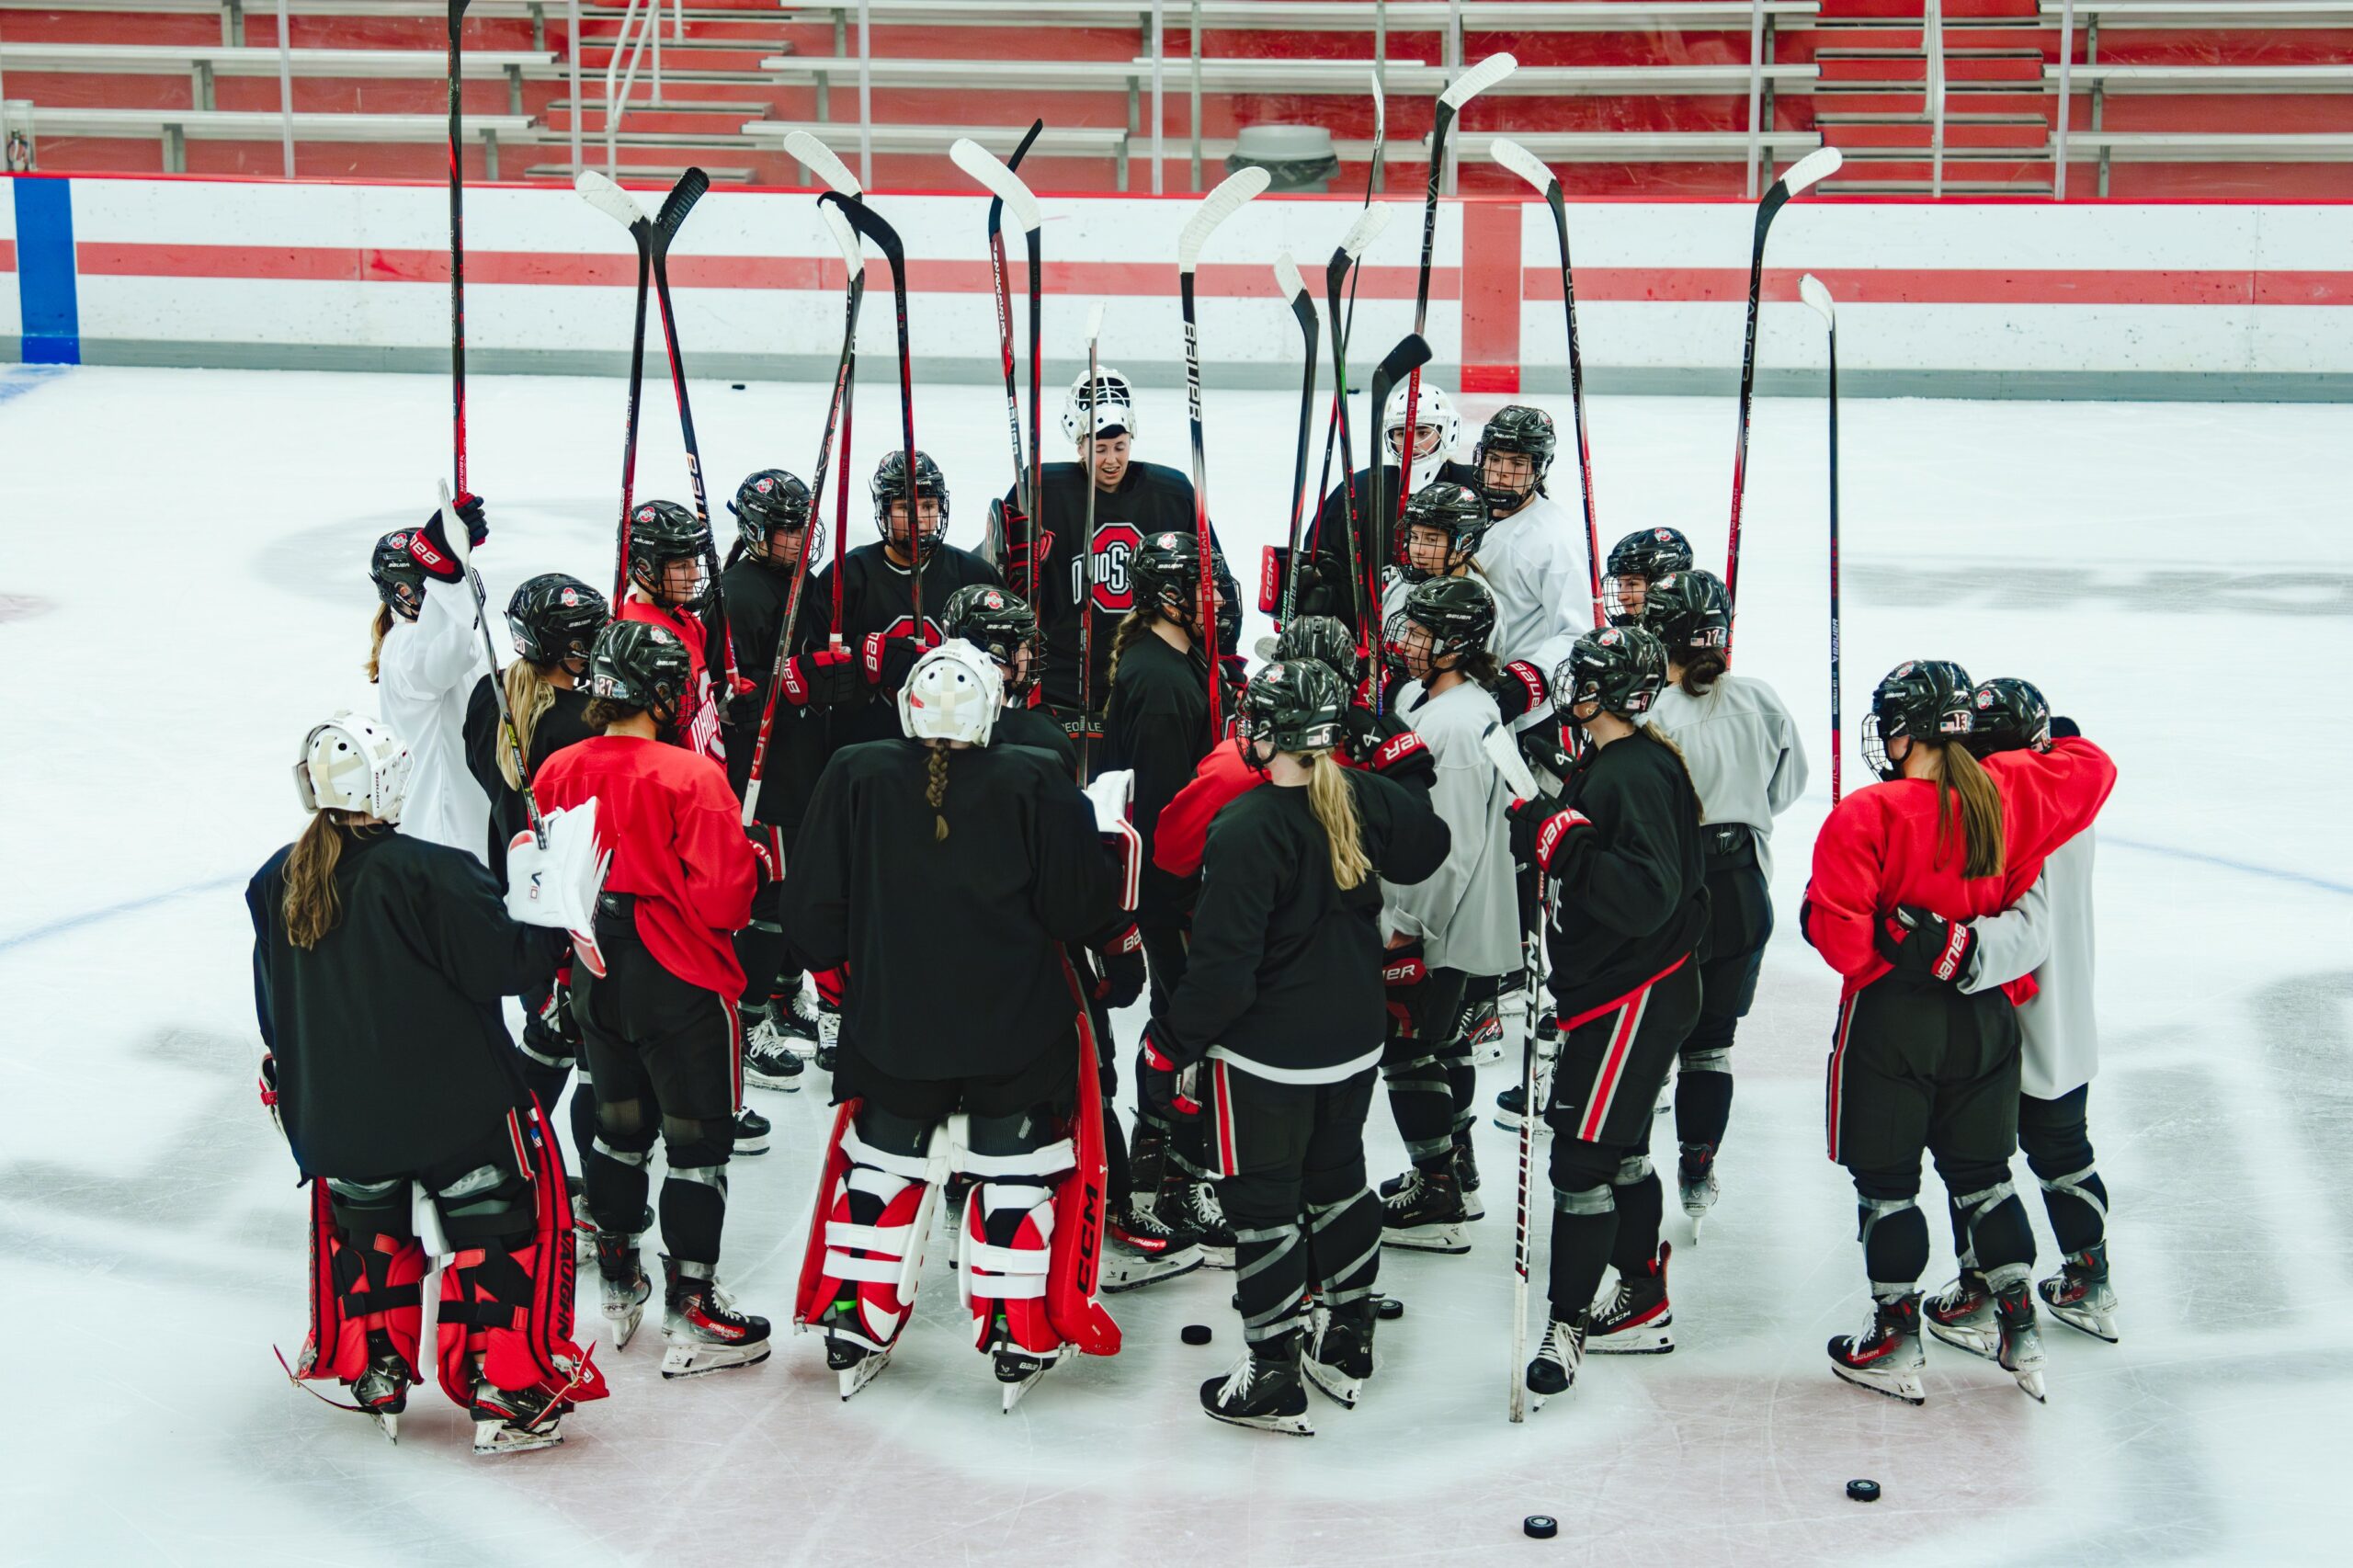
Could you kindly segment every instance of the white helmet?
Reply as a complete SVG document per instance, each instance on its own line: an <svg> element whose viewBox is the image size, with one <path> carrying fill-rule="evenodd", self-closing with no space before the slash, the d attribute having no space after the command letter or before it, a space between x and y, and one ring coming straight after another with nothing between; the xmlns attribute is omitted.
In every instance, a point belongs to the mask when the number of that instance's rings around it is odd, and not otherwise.
<svg viewBox="0 0 2353 1568"><path fill-rule="evenodd" d="M1449 396L1431 381L1425 377L1415 403L1414 417L1417 426L1436 426L1439 432L1438 443L1427 456L1415 459L1405 493L1410 495L1439 478L1441 466L1452 458L1460 435L1461 420ZM1399 383L1392 392L1382 415L1382 460L1394 460L1399 450L1396 437L1405 424L1408 395L1413 390L1410 381Z"/></svg>
<svg viewBox="0 0 2353 1568"><path fill-rule="evenodd" d="M1136 434L1134 398L1131 383L1120 371L1105 366L1100 371L1095 394L1094 425L1096 437ZM1083 370L1072 384L1066 398L1062 422L1066 442L1074 445L1085 438L1088 376Z"/></svg>
<svg viewBox="0 0 2353 1568"><path fill-rule="evenodd" d="M376 720L344 710L310 730L293 768L298 795L304 809L313 812L324 809L363 812L387 824L397 823L402 813L411 769L411 755L405 744Z"/></svg>
<svg viewBox="0 0 2353 1568"><path fill-rule="evenodd" d="M909 739L964 742L975 745L987 745L1005 701L1003 678L995 661L984 652L960 639L953 639L926 652L917 659L897 698L902 730Z"/></svg>

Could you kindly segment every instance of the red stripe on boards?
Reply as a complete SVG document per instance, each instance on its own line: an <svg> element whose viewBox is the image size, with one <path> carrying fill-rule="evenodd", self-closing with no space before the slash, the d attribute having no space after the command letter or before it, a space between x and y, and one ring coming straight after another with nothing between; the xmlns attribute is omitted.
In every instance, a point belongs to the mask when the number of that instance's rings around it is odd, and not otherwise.
<svg viewBox="0 0 2353 1568"><path fill-rule="evenodd" d="M1810 269L1827 285L1840 304L1997 304L2175 306L2260 305L2353 305L2353 271L2298 271L2095 269L1768 267L1763 296L1770 302L1797 302L1799 279ZM1737 267L1577 267L1574 279L1579 302L1738 302L1745 300L1747 273ZM1558 302L1562 296L1557 267L1523 268L1522 294L1528 301Z"/></svg>

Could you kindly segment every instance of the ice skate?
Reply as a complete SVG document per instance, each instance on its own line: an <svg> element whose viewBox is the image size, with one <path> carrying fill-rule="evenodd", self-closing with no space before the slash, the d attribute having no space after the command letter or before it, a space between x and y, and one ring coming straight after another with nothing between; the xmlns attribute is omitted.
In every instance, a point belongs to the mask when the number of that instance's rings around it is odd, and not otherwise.
<svg viewBox="0 0 2353 1568"><path fill-rule="evenodd" d="M2081 1253L2064 1256L2060 1270L2040 1281L2036 1290L2054 1318L2078 1331L2114 1345L2119 1339L2115 1315L2119 1301L2109 1281L2104 1240Z"/></svg>
<svg viewBox="0 0 2353 1568"><path fill-rule="evenodd" d="M839 1398L846 1403L881 1373L888 1363L892 1346L874 1344L852 1326L858 1321L854 1308L845 1301L835 1301L828 1309L821 1324L824 1335L826 1367L836 1374Z"/></svg>
<svg viewBox="0 0 2353 1568"><path fill-rule="evenodd" d="M1501 1060L1504 1052L1505 1028L1500 1016L1497 998L1491 996L1478 1002L1466 1004L1461 1013L1461 1032L1472 1066L1484 1065Z"/></svg>
<svg viewBox="0 0 2353 1568"><path fill-rule="evenodd" d="M1460 1187L1452 1169L1433 1173L1410 1168L1393 1195L1383 1186L1381 1244L1400 1249L1457 1255L1467 1253L1471 1248L1463 1229L1467 1219Z"/></svg>
<svg viewBox="0 0 2353 1568"><path fill-rule="evenodd" d="M369 1335L369 1363L359 1378L347 1385L356 1405L373 1421L388 1440L397 1444L400 1415L404 1412L410 1380L408 1367L388 1336L378 1330Z"/></svg>
<svg viewBox="0 0 2353 1568"><path fill-rule="evenodd" d="M835 1070L841 1019L841 1008L820 994L816 1004L818 1035L813 1058L814 1065L821 1071L830 1074Z"/></svg>
<svg viewBox="0 0 2353 1568"><path fill-rule="evenodd" d="M1461 1194L1465 1219L1471 1221L1484 1219L1486 1210L1480 1194L1480 1173L1467 1127L1457 1131L1455 1137L1453 1167L1457 1185Z"/></svg>
<svg viewBox="0 0 2353 1568"><path fill-rule="evenodd" d="M776 1027L771 1017L763 1017L745 1039L744 1068L745 1082L753 1085L792 1092L801 1088L801 1078L806 1069L793 1040Z"/></svg>
<svg viewBox="0 0 2353 1568"><path fill-rule="evenodd" d="M1369 1301L1340 1309L1318 1308L1302 1364L1306 1378L1316 1389L1346 1408L1355 1408L1366 1381L1379 1367L1372 1348L1376 1323Z"/></svg>
<svg viewBox="0 0 2353 1568"><path fill-rule="evenodd" d="M768 1119L746 1106L737 1112L734 1119L735 1136L732 1153L740 1155L758 1155L768 1152L772 1125Z"/></svg>
<svg viewBox="0 0 2353 1568"><path fill-rule="evenodd" d="M1525 1371L1525 1384L1532 1409L1540 1410L1548 1399L1571 1391L1581 1369L1586 1344L1588 1313L1580 1311L1573 1319L1555 1318L1550 1321L1537 1352Z"/></svg>
<svg viewBox="0 0 2353 1568"><path fill-rule="evenodd" d="M1314 1429L1307 1418L1307 1394L1302 1373L1300 1335L1295 1331L1279 1339L1249 1347L1229 1375L1206 1381L1200 1387L1200 1401L1205 1413L1220 1422L1291 1435L1313 1436Z"/></svg>
<svg viewBox="0 0 2353 1568"><path fill-rule="evenodd" d="M1123 1210L1110 1215L1097 1285L1103 1292L1116 1294L1191 1273L1205 1266L1198 1238L1191 1232L1176 1230L1154 1214L1141 1210L1131 1202Z"/></svg>
<svg viewBox="0 0 2353 1568"><path fill-rule="evenodd" d="M1154 1213L1171 1229L1197 1234L1204 1266L1213 1268L1231 1269L1234 1267L1234 1236L1209 1182L1188 1176L1172 1163L1165 1173Z"/></svg>
<svg viewBox="0 0 2353 1568"><path fill-rule="evenodd" d="M1590 1315L1585 1346L1589 1354L1665 1354L1675 1349L1671 1327L1673 1319L1666 1284L1666 1267L1672 1246L1662 1243L1657 1256L1646 1271L1620 1275L1614 1293L1596 1305Z"/></svg>
<svg viewBox="0 0 2353 1568"><path fill-rule="evenodd" d="M1918 1405L1926 1402L1922 1377L1925 1357L1920 1340L1921 1294L1913 1290L1899 1298L1877 1301L1871 1325L1859 1336L1839 1335L1829 1340L1827 1351L1836 1375L1853 1384Z"/></svg>
<svg viewBox="0 0 2353 1568"><path fill-rule="evenodd" d="M1691 1224L1693 1243L1698 1242L1706 1217L1720 1197L1720 1186L1714 1169L1714 1150L1707 1145L1698 1145L1684 1151L1678 1163L1677 1180L1681 1205Z"/></svg>
<svg viewBox="0 0 2353 1568"><path fill-rule="evenodd" d="M1925 1302L1923 1311L1927 1331L1938 1340L1971 1354L1990 1359L1996 1357L1999 1344L1993 1294L1984 1276L1974 1269L1965 1269L1941 1291Z"/></svg>
<svg viewBox="0 0 2353 1568"><path fill-rule="evenodd" d="M1505 1131L1517 1135L1520 1130L1525 1096L1523 1085L1515 1085L1498 1093L1495 1099L1497 1109L1493 1120L1494 1125ZM1535 1125L1535 1136L1539 1139L1550 1138L1552 1131L1548 1121L1540 1115Z"/></svg>
<svg viewBox="0 0 2353 1568"><path fill-rule="evenodd" d="M593 1237L601 1292L601 1311L611 1328L616 1350L625 1348L641 1323L644 1305L651 1295L651 1284L640 1259L636 1237L597 1233Z"/></svg>
<svg viewBox="0 0 2353 1568"><path fill-rule="evenodd" d="M554 1404L546 1394L536 1390L502 1391L485 1382L478 1382L472 1398L473 1451L478 1455L517 1453L554 1447L562 1444L561 1420L569 1404Z"/></svg>
<svg viewBox="0 0 2353 1568"><path fill-rule="evenodd" d="M663 1258L665 1276L665 1352L660 1371L666 1380L762 1362L770 1354L768 1319L737 1312L732 1300L713 1278L684 1275L676 1260Z"/></svg>
<svg viewBox="0 0 2353 1568"><path fill-rule="evenodd" d="M589 1210L585 1190L573 1193L572 1202L576 1259L584 1263L594 1258L597 1227L593 1212ZM655 1225L655 1215L652 1206L642 1207L639 1222L628 1232L628 1241L632 1247L638 1245Z"/></svg>
<svg viewBox="0 0 2353 1568"><path fill-rule="evenodd" d="M1011 1414L1026 1394L1058 1361L1061 1352L1032 1352L1013 1342L1000 1314L989 1346L995 1374L1001 1388L1003 1414Z"/></svg>
<svg viewBox="0 0 2353 1568"><path fill-rule="evenodd" d="M789 994L770 996L766 1020L787 1045L804 1059L813 1055L824 1036L822 1012L818 1004L804 988L797 988Z"/></svg>
<svg viewBox="0 0 2353 1568"><path fill-rule="evenodd" d="M2047 1403L2043 1374L2045 1362L2032 1295L2022 1282L1998 1292L1994 1303L1999 1335L1997 1363L2014 1376L2020 1389L2039 1403Z"/></svg>

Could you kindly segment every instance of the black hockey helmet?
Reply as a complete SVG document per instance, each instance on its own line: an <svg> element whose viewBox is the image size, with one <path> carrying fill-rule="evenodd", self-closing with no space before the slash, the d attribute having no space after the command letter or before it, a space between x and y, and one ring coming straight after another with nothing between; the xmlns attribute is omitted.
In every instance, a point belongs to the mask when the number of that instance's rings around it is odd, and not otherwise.
<svg viewBox="0 0 2353 1568"><path fill-rule="evenodd" d="M1639 623L1658 637L1673 659L1687 650L1722 650L1728 646L1733 616L1730 597L1721 579L1705 569L1694 568L1663 574L1649 584Z"/></svg>
<svg viewBox="0 0 2353 1568"><path fill-rule="evenodd" d="M770 534L778 529L806 533L813 517L813 496L807 485L796 476L779 468L759 471L745 478L727 507L736 517L743 551L755 560L767 560Z"/></svg>
<svg viewBox="0 0 2353 1568"><path fill-rule="evenodd" d="M636 503L630 513L627 547L631 580L658 604L687 609L699 609L711 592L713 548L710 528L688 508L674 502L657 500ZM690 593L671 598L666 569L672 562L688 560L699 562L703 569Z"/></svg>
<svg viewBox="0 0 2353 1568"><path fill-rule="evenodd" d="M1475 553L1492 522L1488 506L1478 492L1459 483L1442 480L1422 486L1407 502L1404 512L1404 537L1401 571L1407 581L1419 583L1442 574L1415 565L1410 557L1410 530L1418 528L1438 530L1447 539L1448 570Z"/></svg>
<svg viewBox="0 0 2353 1568"><path fill-rule="evenodd" d="M1245 686L1239 706L1238 733L1245 743L1266 741L1279 753L1326 752L1339 745L1345 734L1344 716L1349 703L1348 692L1338 675L1319 660L1305 659L1293 662L1278 661L1263 666ZM1255 748L1245 743L1245 755L1256 763Z"/></svg>
<svg viewBox="0 0 2353 1568"><path fill-rule="evenodd" d="M1982 757L2002 752L2024 749L2045 751L2051 747L2052 733L2050 707L2038 687L2018 677L1995 677L1978 684L1971 694L1972 727L1966 744L1973 755Z"/></svg>
<svg viewBox="0 0 2353 1568"><path fill-rule="evenodd" d="M1137 608L1160 608L1176 613L1189 627L1197 620L1202 569L1199 540L1195 533L1171 530L1144 536L1130 558L1129 574L1133 588L1133 603Z"/></svg>
<svg viewBox="0 0 2353 1568"><path fill-rule="evenodd" d="M608 601L596 588L568 574L556 573L536 575L521 584L511 597L505 614L517 653L530 663L543 665L589 657L597 634L610 617Z"/></svg>
<svg viewBox="0 0 2353 1568"><path fill-rule="evenodd" d="M1966 740L1973 729L1972 684L1967 671L1955 662L1940 660L1920 660L1900 664L1877 686L1860 727L1860 750L1867 763L1883 781L1901 777L1901 767L1891 762L1886 743L1899 736L1926 741Z"/></svg>
<svg viewBox="0 0 2353 1568"><path fill-rule="evenodd" d="M1545 493L1545 480L1558 449L1558 437L1552 416L1540 408L1515 403L1500 408L1485 425L1473 457L1487 504L1500 516L1518 510L1534 494ZM1533 472L1527 489L1495 485L1485 473L1485 460L1490 453L1520 453L1529 458Z"/></svg>
<svg viewBox="0 0 2353 1568"><path fill-rule="evenodd" d="M1574 710L1581 705L1597 702L1599 710L1631 721L1648 711L1665 681L1666 650L1655 635L1637 625L1609 627L1586 632L1578 638L1568 657L1554 671L1551 684L1556 714L1570 723L1582 724L1593 715L1580 719Z"/></svg>
<svg viewBox="0 0 2353 1568"><path fill-rule="evenodd" d="M1628 534L1611 548L1607 560L1602 588L1605 610L1611 625L1632 625L1639 620L1649 584L1666 574L1688 571L1694 561L1688 541L1680 531L1670 528L1653 528Z"/></svg>
<svg viewBox="0 0 2353 1568"><path fill-rule="evenodd" d="M1024 700L1042 673L1038 650L1039 625L1035 611L1022 597L995 585L973 584L958 589L948 600L941 617L945 637L967 642L1015 674L1006 677L1007 697ZM1020 653L1026 647L1029 656L1025 669L1020 661Z"/></svg>
<svg viewBox="0 0 2353 1568"><path fill-rule="evenodd" d="M593 699L648 711L665 728L675 725L683 710L692 669L690 654L685 643L665 628L639 621L611 621L598 633L589 659L589 691Z"/></svg>
<svg viewBox="0 0 2353 1568"><path fill-rule="evenodd" d="M1324 665L1352 687L1361 676L1356 640L1344 622L1332 616L1300 616L1284 627L1274 642L1273 659L1285 662L1311 659Z"/></svg>
<svg viewBox="0 0 2353 1568"><path fill-rule="evenodd" d="M1439 660L1450 657L1457 661L1487 651L1495 630L1496 611L1493 597L1483 584L1472 577L1438 577L1419 583L1408 594L1402 607L1389 617L1384 628L1384 642L1391 666L1412 672L1403 657L1403 650L1417 627L1427 641L1427 675L1436 675Z"/></svg>
<svg viewBox="0 0 2353 1568"><path fill-rule="evenodd" d="M410 552L411 529L402 528L381 537L372 548L369 573L382 603L403 619L415 620L421 612L426 575Z"/></svg>
<svg viewBox="0 0 2353 1568"><path fill-rule="evenodd" d="M906 502L908 490L907 460L904 449L894 449L884 455L875 471L870 487L875 508L877 528L887 543L891 539L890 511L892 505ZM929 455L919 450L915 453L915 490L917 500L936 500L938 511L938 529L926 538L909 526L917 541L915 550L924 555L946 535L949 517L949 494L942 471Z"/></svg>

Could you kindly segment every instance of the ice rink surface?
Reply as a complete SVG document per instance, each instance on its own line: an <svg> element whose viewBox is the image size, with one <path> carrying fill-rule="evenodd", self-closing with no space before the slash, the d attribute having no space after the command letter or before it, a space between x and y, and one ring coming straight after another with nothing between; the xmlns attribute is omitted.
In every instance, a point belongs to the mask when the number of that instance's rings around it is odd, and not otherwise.
<svg viewBox="0 0 2353 1568"><path fill-rule="evenodd" d="M616 1395L573 1416L555 1452L474 1460L458 1411L421 1387L398 1447L287 1384L269 1351L303 1340L304 1207L287 1153L256 1103L245 878L301 824L288 767L305 727L342 704L368 708L365 551L377 532L424 517L449 451L447 384L433 377L0 368L0 1562L87 1563L1489 1563L2343 1562L2353 1347L2353 816L2346 804L2353 564L2343 476L2353 411L2339 407L1859 402L1844 409L1847 756L1872 684L1899 659L1933 655L2034 679L2120 762L2097 862L2104 1069L2089 1102L2113 1217L2123 1343L2112 1348L2046 1322L2051 1403L2035 1406L1996 1369L1932 1343L1927 1406L1908 1408L1834 1381L1822 1346L1866 1317L1849 1187L1823 1155L1819 1085L1836 988L1794 929L1813 834L1829 802L1824 443L1818 400L1758 405L1745 545L1738 667L1778 687L1805 726L1814 783L1778 831L1780 932L1741 1042L1723 1197L1699 1245L1671 1212L1677 1354L1591 1361L1574 1398L1506 1426L1511 1140L1481 1121L1487 1218L1468 1257L1386 1255L1381 1286L1406 1304L1358 1410L1315 1402L1309 1442L1214 1426L1195 1401L1239 1346L1227 1275L1208 1272L1114 1301L1127 1351L1058 1369L1005 1417L937 1245L915 1322L882 1379L845 1406L813 1340L785 1335L760 1369L664 1385L652 1328L628 1353L599 1350ZM609 577L622 392L618 381L476 379L472 483L491 501L490 595L543 569ZM1592 415L1603 543L1643 524L1684 527L1711 565L1722 551L1734 410L1730 400L1601 400ZM801 1094L755 1093L778 1127L774 1153L736 1162L723 1275L748 1309L787 1321L825 1110L822 1081ZM1287 510L1295 396L1214 391L1210 495L1245 585ZM752 467L811 462L824 388L695 386L714 508ZM1009 467L996 392L923 391L918 432L955 487L951 539L970 545ZM857 418L852 541L872 537L864 478L897 427L896 389L871 374ZM648 386L639 496L685 496L675 425L661 386ZM1185 465L1182 394L1146 393L1141 456ZM1370 1122L1375 1177L1404 1165L1385 1106ZM1522 1517L1557 1514L1559 1540L1525 1540ZM1844 1497L1857 1476L1883 1483L1875 1506ZM2050 1264L2039 1194L2018 1167ZM1484 1070L1483 1102L1517 1065Z"/></svg>

